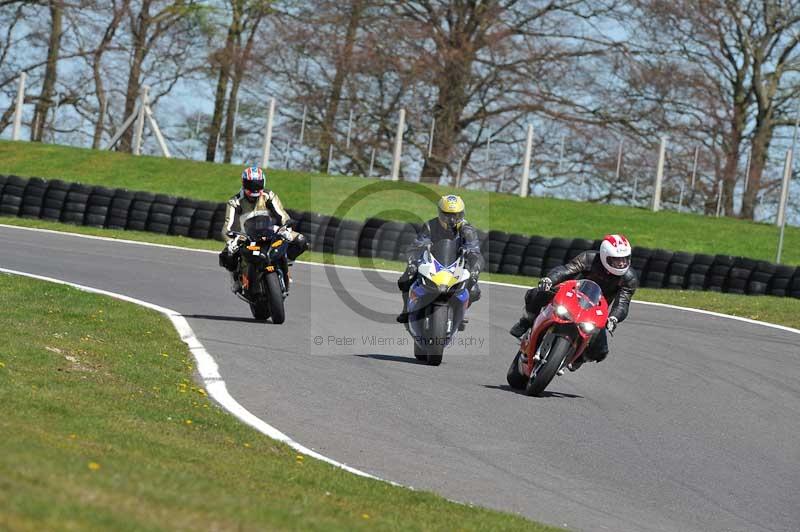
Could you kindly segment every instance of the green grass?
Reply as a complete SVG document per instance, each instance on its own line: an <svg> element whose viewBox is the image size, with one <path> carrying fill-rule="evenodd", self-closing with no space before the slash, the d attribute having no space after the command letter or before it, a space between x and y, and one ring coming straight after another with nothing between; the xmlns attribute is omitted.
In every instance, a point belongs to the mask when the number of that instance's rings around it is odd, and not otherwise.
<svg viewBox="0 0 800 532"><path fill-rule="evenodd" d="M4 405L0 423L0 530L355 530L555 530L515 516L453 503L427 492L416 492L348 474L325 463L299 456L295 451L254 431L218 408L192 380L193 360L169 322L159 313L105 297L89 294L63 286L0 273L0 404Z"/></svg>
<svg viewBox="0 0 800 532"><path fill-rule="evenodd" d="M730 218L716 218L665 211L653 213L645 209L586 203L544 198L520 198L512 195L460 190L467 204L467 218L479 228L527 234L595 239L609 232L623 232L638 246L712 254L729 254L774 261L778 236L776 227ZM24 142L0 141L0 173L63 179L108 186L150 191L222 202L238 189L241 166L151 157L136 157L119 153ZM287 207L330 214L337 213L351 219L362 220L370 216L394 219L418 220L432 217L436 210L429 197L453 191L445 187L424 187L411 183L393 183L349 176L327 176L311 173L270 170L269 185L278 193ZM800 265L800 227L787 227L784 249L784 263ZM364 196L349 209L341 210L348 200L356 198L360 194Z"/></svg>
<svg viewBox="0 0 800 532"><path fill-rule="evenodd" d="M800 329L800 299L765 296L750 296L699 291L640 288L635 295L635 300L663 303L718 312L787 326ZM138 241L164 244L196 249L203 249L217 251L221 250L221 243L209 240L202 240L132 231L110 230L10 217L0 217L0 223L19 226L32 227ZM404 263L380 259L371 260L361 257L352 257L314 252L307 252L300 257L302 261L392 270L400 272L404 267ZM480 275L482 280L508 283L526 286L533 286L538 282L537 278L484 272Z"/></svg>

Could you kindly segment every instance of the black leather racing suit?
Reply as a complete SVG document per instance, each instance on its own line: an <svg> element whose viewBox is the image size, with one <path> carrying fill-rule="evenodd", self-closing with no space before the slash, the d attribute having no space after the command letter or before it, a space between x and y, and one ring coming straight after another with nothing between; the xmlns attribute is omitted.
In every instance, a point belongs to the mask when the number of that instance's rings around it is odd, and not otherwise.
<svg viewBox="0 0 800 532"><path fill-rule="evenodd" d="M416 264L423 250L433 243L446 239L453 239L460 238L462 247L464 251L467 268L473 272L482 270L485 263L480 251L480 243L477 231L464 220L457 229L444 228L437 217L425 223L414 242L407 248L408 267L398 280L397 284L402 293L403 299L403 313L406 312L410 288L414 281L417 273ZM470 304L480 299L480 289L476 281L469 288Z"/></svg>
<svg viewBox="0 0 800 532"><path fill-rule="evenodd" d="M630 268L623 276L617 276L609 273L601 263L599 251L587 251L578 255L566 264L553 269L545 276L552 280L554 286L567 280L576 279L589 279L598 284L610 306L609 317L614 317L621 323L627 316L633 295L638 286L638 278L635 272ZM525 298L525 308L534 318L538 315L542 308L552 300L554 294L541 291L536 287L527 291ZM604 328L597 333L585 353L585 358L601 362L609 352L606 332Z"/></svg>

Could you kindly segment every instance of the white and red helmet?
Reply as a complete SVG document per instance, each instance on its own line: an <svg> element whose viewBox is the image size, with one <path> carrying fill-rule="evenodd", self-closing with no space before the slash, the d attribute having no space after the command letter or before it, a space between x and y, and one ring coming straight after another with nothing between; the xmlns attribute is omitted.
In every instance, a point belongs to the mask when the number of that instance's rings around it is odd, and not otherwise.
<svg viewBox="0 0 800 532"><path fill-rule="evenodd" d="M606 235L600 245L600 258L601 262L607 271L613 275L620 276L624 275L630 267L631 261L631 245L624 235Z"/></svg>
<svg viewBox="0 0 800 532"><path fill-rule="evenodd" d="M242 182L242 189L245 195L249 198L256 198L262 195L265 185L265 176L263 170L256 166L246 168L241 174Z"/></svg>

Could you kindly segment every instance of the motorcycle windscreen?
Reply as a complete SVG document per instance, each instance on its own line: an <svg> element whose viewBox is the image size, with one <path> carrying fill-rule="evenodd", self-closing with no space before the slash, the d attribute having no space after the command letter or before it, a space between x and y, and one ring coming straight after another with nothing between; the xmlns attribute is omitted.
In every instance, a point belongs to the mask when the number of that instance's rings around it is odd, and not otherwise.
<svg viewBox="0 0 800 532"><path fill-rule="evenodd" d="M242 219L242 228L244 233L248 235L251 239L257 239L263 237L271 236L274 232L275 220L273 220L269 214L264 211L254 211Z"/></svg>
<svg viewBox="0 0 800 532"><path fill-rule="evenodd" d="M585 310L590 309L600 304L601 299L603 295L602 290L598 284L593 281L586 279L576 282L575 290L579 295L578 299L581 308Z"/></svg>
<svg viewBox="0 0 800 532"><path fill-rule="evenodd" d="M435 258L438 263L448 269L458 258L460 243L458 239L443 239L433 244L430 250L431 255Z"/></svg>

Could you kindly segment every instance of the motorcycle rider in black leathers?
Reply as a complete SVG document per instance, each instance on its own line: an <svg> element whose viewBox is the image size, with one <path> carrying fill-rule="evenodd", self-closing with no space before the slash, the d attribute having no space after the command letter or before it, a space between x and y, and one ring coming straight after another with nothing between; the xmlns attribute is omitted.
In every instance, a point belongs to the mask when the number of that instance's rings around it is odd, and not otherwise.
<svg viewBox="0 0 800 532"><path fill-rule="evenodd" d="M265 188L266 179L263 170L258 167L254 166L245 169L241 175L242 186L239 192L227 202L225 219L221 232L223 238L226 242L226 246L219 255L219 264L231 272L233 279L233 292L241 291L241 285L238 272L239 266L239 257L238 240L234 237L227 236L229 231L242 231L240 224L241 217L256 211L269 211L271 218L284 225L290 220L290 216L274 191ZM287 259L292 261L309 248L309 244L304 235L287 228L284 232L284 237L289 243L287 250Z"/></svg>
<svg viewBox="0 0 800 532"><path fill-rule="evenodd" d="M580 254L564 265L556 267L540 280L538 287L528 290L525 296L525 315L509 330L512 335L519 338L532 326L541 309L551 301L555 294L550 290L553 286L570 279L589 279L598 284L610 306L606 329L597 333L582 356L567 368L574 372L587 360L601 361L605 359L609 351L606 331L613 333L618 324L627 317L631 300L638 285L638 277L630 267L631 247L627 239L621 235L607 235L602 242L599 251L587 251Z"/></svg>
<svg viewBox="0 0 800 532"><path fill-rule="evenodd" d="M396 319L401 323L408 323L408 317L407 308L410 289L416 277L418 262L423 251L433 243L446 239L460 239L465 258L467 269L472 273L469 285L469 300L470 304L480 299L480 289L477 283L480 272L485 264L480 251L480 244L477 232L464 218L465 210L465 205L461 197L454 195L447 195L441 197L437 204L438 210L438 216L425 223L416 239L407 250L408 256L408 266L397 282L403 298L403 309Z"/></svg>

